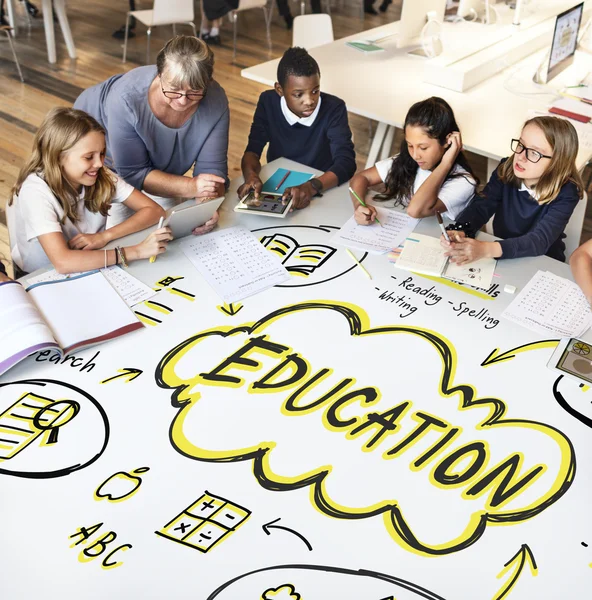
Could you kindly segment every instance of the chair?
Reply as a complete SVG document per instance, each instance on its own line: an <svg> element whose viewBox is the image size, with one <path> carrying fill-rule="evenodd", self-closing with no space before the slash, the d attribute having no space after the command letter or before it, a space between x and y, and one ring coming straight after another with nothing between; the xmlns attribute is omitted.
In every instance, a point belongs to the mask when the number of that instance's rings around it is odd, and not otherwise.
<svg viewBox="0 0 592 600"><path fill-rule="evenodd" d="M23 76L17 56L13 42L11 31L12 27L3 25L0 27L0 31L6 34L13 56L17 69L21 82L25 81Z"/></svg>
<svg viewBox="0 0 592 600"><path fill-rule="evenodd" d="M293 37L292 46L302 47L308 50L315 47L330 43L334 41L334 37L331 17L327 14L322 13L320 14L314 14L295 16L293 24Z"/></svg>
<svg viewBox="0 0 592 600"><path fill-rule="evenodd" d="M151 27L159 25L173 25L173 32L176 24L185 24L192 27L194 35L197 37L197 33L194 22L194 5L193 0L154 0L153 9L129 11L127 14L123 55L123 62L126 62L128 36L130 21L132 17L144 24L147 28L147 63L150 63L150 51Z"/></svg>
<svg viewBox="0 0 592 600"><path fill-rule="evenodd" d="M267 7L267 0L240 0L238 8L229 13L229 17L233 24L233 56L232 60L234 61L236 57L237 24L238 13L241 12L252 9L259 8L263 11L266 28L266 35L269 49L271 50L272 46L270 30L272 11L272 7Z"/></svg>
<svg viewBox="0 0 592 600"><path fill-rule="evenodd" d="M566 260L568 262L572 253L579 247L585 215L587 203L587 195L585 192L583 198L578 203L564 231L566 236L564 240L566 248L565 252Z"/></svg>

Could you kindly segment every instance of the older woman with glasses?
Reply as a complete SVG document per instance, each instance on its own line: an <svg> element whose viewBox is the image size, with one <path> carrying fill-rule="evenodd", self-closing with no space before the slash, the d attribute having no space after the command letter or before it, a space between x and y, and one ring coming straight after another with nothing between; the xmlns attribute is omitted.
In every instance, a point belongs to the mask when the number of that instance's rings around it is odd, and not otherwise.
<svg viewBox="0 0 592 600"><path fill-rule="evenodd" d="M107 163L128 183L150 195L164 208L169 208L182 199L195 198L199 201L224 195L227 178L227 161L229 116L228 101L223 89L213 78L214 55L207 44L199 39L191 36L177 36L169 41L159 53L155 66L140 67L123 74L113 76L104 82L84 91L75 102L74 107L85 111L97 119L107 131ZM217 212L212 219L193 233L205 233L214 227L218 219ZM126 218L126 214L116 214L111 210L109 226L115 225ZM193 177L184 175L193 166Z"/></svg>

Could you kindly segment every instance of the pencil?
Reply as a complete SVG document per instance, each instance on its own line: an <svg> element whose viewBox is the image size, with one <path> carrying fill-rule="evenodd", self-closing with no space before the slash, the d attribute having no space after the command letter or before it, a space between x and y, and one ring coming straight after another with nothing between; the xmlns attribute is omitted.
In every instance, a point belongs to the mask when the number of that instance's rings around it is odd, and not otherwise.
<svg viewBox="0 0 592 600"><path fill-rule="evenodd" d="M440 212L436 211L436 216L441 230L446 240L449 242L451 241L449 236L444 226L442 218Z"/></svg>
<svg viewBox="0 0 592 600"><path fill-rule="evenodd" d="M351 251L347 248L346 247L346 251L354 261L362 270L367 277L371 280L372 280L372 276L370 274Z"/></svg>
<svg viewBox="0 0 592 600"><path fill-rule="evenodd" d="M165 217L161 217L159 221L157 229L159 229L163 226L164 218ZM151 256L149 260L150 263L154 263L156 259L156 254L155 256Z"/></svg>
<svg viewBox="0 0 592 600"><path fill-rule="evenodd" d="M367 207L367 205L354 190L350 187L349 186L349 191L353 194L356 199L362 206ZM382 227L381 223L377 217L375 217L375 221Z"/></svg>
<svg viewBox="0 0 592 600"><path fill-rule="evenodd" d="M288 177L291 173L290 169L289 171L288 169L283 177L277 186L276 186L274 191L278 191L284 183Z"/></svg>

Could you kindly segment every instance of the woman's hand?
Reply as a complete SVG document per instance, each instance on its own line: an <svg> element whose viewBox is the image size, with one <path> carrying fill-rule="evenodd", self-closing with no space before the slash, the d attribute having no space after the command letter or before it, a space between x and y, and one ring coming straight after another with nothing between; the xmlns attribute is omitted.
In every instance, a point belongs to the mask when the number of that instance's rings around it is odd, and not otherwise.
<svg viewBox="0 0 592 600"><path fill-rule="evenodd" d="M85 234L81 233L77 235L68 242L69 248L75 250L94 250L103 248L110 240L108 235L105 231L93 234Z"/></svg>
<svg viewBox="0 0 592 600"><path fill-rule="evenodd" d="M254 175L245 180L245 182L238 188L237 193L239 199L241 199L248 195L251 191L254 192L255 198L258 198L261 192L263 185L262 180L256 175Z"/></svg>
<svg viewBox="0 0 592 600"><path fill-rule="evenodd" d="M192 231L193 235L202 235L208 233L213 230L217 223L219 219L219 213L217 210L213 215L211 219L201 226L197 227Z"/></svg>
<svg viewBox="0 0 592 600"><path fill-rule="evenodd" d="M165 252L168 244L173 238L171 230L169 227L163 227L150 233L144 241L133 247L135 256L133 258L142 259L149 258Z"/></svg>
<svg viewBox="0 0 592 600"><path fill-rule="evenodd" d="M217 175L204 173L202 173L192 178L192 182L194 186L194 196L197 198L216 198L224 195L225 191L225 179Z"/></svg>
<svg viewBox="0 0 592 600"><path fill-rule="evenodd" d="M364 225L370 225L374 223L376 218L377 212L374 206L370 205L363 206L358 204L354 212L354 217L357 224Z"/></svg>

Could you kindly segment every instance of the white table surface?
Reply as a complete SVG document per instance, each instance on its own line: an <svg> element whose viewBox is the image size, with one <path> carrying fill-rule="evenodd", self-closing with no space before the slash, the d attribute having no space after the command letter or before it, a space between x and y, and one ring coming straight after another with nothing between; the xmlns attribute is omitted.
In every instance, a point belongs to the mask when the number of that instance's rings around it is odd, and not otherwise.
<svg viewBox="0 0 592 600"><path fill-rule="evenodd" d="M397 49L394 39L381 42L386 51L367 54L346 46L344 42L359 39L378 39L397 31L399 21L363 32L309 50L320 66L322 91L338 96L346 102L348 111L375 120L384 125L402 127L407 111L413 103L432 96L439 96L450 102L461 129L465 149L496 161L510 154L510 140L518 134L529 109L543 109L553 101L552 93L540 95L541 90L533 87L530 80L544 53L538 53L503 71L463 93L456 92L423 82L423 66L425 59L408 55L405 49ZM242 70L243 77L271 86L275 83L279 58ZM592 152L592 148L581 149L578 158L578 166L582 169ZM462 27L488 33L488 27L475 23L464 23ZM527 93L531 95L518 95L509 89ZM580 56L579 61L588 58Z"/></svg>
<svg viewBox="0 0 592 600"><path fill-rule="evenodd" d="M592 446L588 429L555 401L552 390L559 377L544 366L552 350L546 345L485 368L481 363L494 348L503 353L545 338L502 319L491 329L475 316L485 313L497 319L514 296L477 297L469 291L394 268L384 256L363 256L363 263L374 278L368 281L339 245L328 262L307 280L298 278L242 301L237 313L224 313L221 301L199 275L174 241L155 263L133 262L129 272L151 286L168 276L181 276L178 287L195 294L192 302L161 290L157 299L171 308L157 324L79 353L96 364L92 371L30 358L0 377L0 410L12 405L13 395L43 385L43 397L79 399L81 414L60 429L59 442L48 449L36 443L22 453L29 468L48 468L54 457L66 457L77 469L66 477L12 477L16 457L0 462L2 537L3 591L7 598L22 600L38 597L95 600L102 598L254 600L288 582L307 599L373 600L377 598L471 600L498 598L511 588L511 600L558 600L569 584L570 598L586 599L590 583L589 557L581 542L589 541ZM363 449L375 429L359 438L321 424L326 406L291 416L280 404L297 389L282 378L291 377L290 369L279 372L280 388L259 394L200 381L200 374L223 361L261 330L261 336L306 359L309 376L323 368L336 378L353 377L356 385L379 390L381 405L364 406L360 397L340 407L340 418L387 409L407 399L418 409L440 416L466 436L443 454L470 440L484 440L492 459L475 478L510 453L522 452L519 476L541 462L547 469L499 519L474 530L473 507L480 508L486 498L461 497L462 489L437 487L431 478L440 456L423 470L410 468L416 449L387 461L383 452L404 437L416 419L407 414L395 431L382 431L385 448ZM294 236L300 242L332 245L327 228L339 228L353 213L346 186L341 186L284 219L234 214L239 178L234 179L223 207L220 227L240 224L250 229ZM154 534L199 498L205 489L253 512L246 523L206 554ZM512 284L520 289L539 268L569 277L569 266L545 257L498 261L496 285ZM228 435L231 448L245 448L242 435L266 451L271 442L259 441L259 425L265 440L273 440L270 464L280 483L265 485L250 457L203 456L201 449L227 450L222 436ZM380 574L360 588L358 578L341 580L320 567L314 576L286 565L328 565ZM387 526L398 505L419 540L438 550L429 556ZM110 432L94 462L86 462L103 427L87 397L101 406ZM588 408L591 394L564 380L558 386L570 403ZM418 312L400 317L401 308L379 296L385 289L406 295ZM118 540L95 559L81 551L112 530ZM301 478L319 464L332 473L326 483L309 490ZM309 539L313 552L287 530L265 536L263 524L276 520ZM110 559L122 563L116 570L101 569L101 560L121 543L130 546ZM75 546L77 528L102 523L99 533ZM282 158L262 168L263 180L279 167L309 170ZM315 497L332 500L337 489L342 513L330 515ZM229 372L254 380L264 373L236 363ZM535 578L525 564L524 543L535 557L540 570ZM129 487L128 471L145 466L141 487ZM439 296L439 302L403 287L405 279ZM416 231L439 235L435 219L423 219ZM138 379L107 381L129 367L140 370ZM554 481L568 494L553 493L542 513L537 511ZM197 340L198 345L172 365L166 362ZM275 366L280 362L255 351L253 358ZM109 496L95 494L108 479L113 483ZM423 453L443 434L419 441ZM386 484L387 506L374 500ZM273 567L279 570L253 577L241 575ZM311 392L315 399L329 388L323 382ZM467 464L458 460L450 469L462 474ZM459 315L461 303L473 309L473 315ZM286 454L288 441L294 440L296 452ZM302 457L313 462L301 471ZM498 578L506 563L513 565Z"/></svg>

